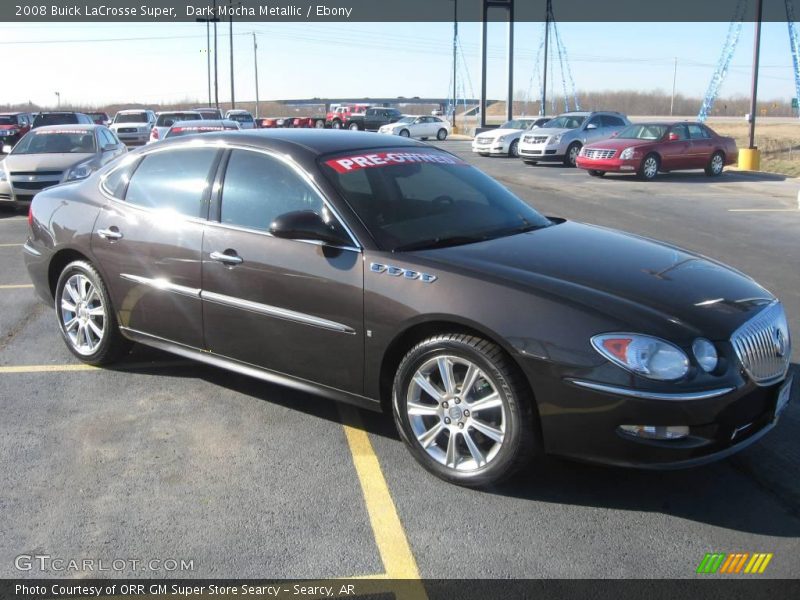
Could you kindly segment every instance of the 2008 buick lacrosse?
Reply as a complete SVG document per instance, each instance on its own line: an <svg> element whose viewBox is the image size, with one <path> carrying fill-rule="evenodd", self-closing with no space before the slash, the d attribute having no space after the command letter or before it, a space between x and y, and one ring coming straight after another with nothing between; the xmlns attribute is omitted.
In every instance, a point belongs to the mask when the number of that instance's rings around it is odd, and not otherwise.
<svg viewBox="0 0 800 600"><path fill-rule="evenodd" d="M789 398L790 335L781 302L750 278L715 261L675 247L609 229L543 216L489 177L449 153L419 142L360 132L277 130L212 134L163 142L135 151L83 181L61 184L35 196L24 259L38 294L54 305L58 326L69 349L86 363L102 365L122 357L132 341L367 408L392 410L400 434L414 457L430 472L457 484L481 486L507 477L540 452L611 464L663 468L694 465L726 456L757 440L772 428Z"/></svg>

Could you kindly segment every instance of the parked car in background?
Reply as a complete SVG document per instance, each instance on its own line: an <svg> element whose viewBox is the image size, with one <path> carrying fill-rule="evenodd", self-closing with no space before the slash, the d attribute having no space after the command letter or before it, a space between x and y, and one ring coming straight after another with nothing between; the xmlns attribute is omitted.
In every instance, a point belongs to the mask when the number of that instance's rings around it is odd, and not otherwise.
<svg viewBox="0 0 800 600"><path fill-rule="evenodd" d="M738 159L738 150L734 138L719 135L706 125L698 122L650 122L630 125L612 138L584 146L577 159L577 166L588 171L591 176L602 176L609 172L624 172L635 173L642 179L651 180L660 172L667 172L677 170L704 169L707 176L719 176L726 165L735 164Z"/></svg>
<svg viewBox="0 0 800 600"><path fill-rule="evenodd" d="M90 124L40 126L30 132L17 143L11 152L0 164L0 205L24 207L42 190L62 182L83 179L117 157L127 152L126 146L105 126Z"/></svg>
<svg viewBox="0 0 800 600"><path fill-rule="evenodd" d="M255 122L253 116L249 111L237 109L227 111L224 118L228 120L236 121L239 125L241 129L255 129Z"/></svg>
<svg viewBox="0 0 800 600"><path fill-rule="evenodd" d="M214 132L237 130L241 129L240 125L237 121L229 120L220 120L202 119L200 120L192 120L178 121L171 126L164 135L164 139L168 139L176 137Z"/></svg>
<svg viewBox="0 0 800 600"><path fill-rule="evenodd" d="M118 111L110 127L117 135L121 141L127 145L134 146L146 144L150 138L151 130L156 122L156 114L151 110L135 109Z"/></svg>
<svg viewBox="0 0 800 600"><path fill-rule="evenodd" d="M155 142L163 138L166 133L175 123L183 121L194 121L203 119L199 112L193 111L164 111L158 113L156 119L155 123L150 132L148 143Z"/></svg>
<svg viewBox="0 0 800 600"><path fill-rule="evenodd" d="M626 116L618 112L604 111L588 112L582 111L563 113L549 121L546 126L522 135L519 142L519 156L527 164L534 164L541 162L561 161L568 166L575 166L581 148L588 143L608 138L631 123Z"/></svg>
<svg viewBox="0 0 800 600"><path fill-rule="evenodd" d="M379 128L379 133L385 134L398 135L404 137L419 138L423 140L431 138L435 138L439 140L445 140L449 134L451 129L451 124L440 117L425 115L412 115L408 116L404 116L394 123L388 124Z"/></svg>
<svg viewBox="0 0 800 600"><path fill-rule="evenodd" d="M95 124L86 114L72 111L51 111L37 113L32 122L32 129L43 126L69 124Z"/></svg>
<svg viewBox="0 0 800 600"><path fill-rule="evenodd" d="M134 341L217 367L368 409L391 411L400 438L420 465L443 480L466 486L491 485L524 469L539 452L627 467L679 468L720 460L758 441L776 426L791 397L791 337L784 307L774 295L743 273L689 251L605 227L545 217L498 182L452 154L426 144L368 133L287 130L209 134L139 149L83 181L46 190L33 199L23 257L36 293L53 309L52 325L75 358L92 365L109 365L124 357ZM289 452L306 452L305 430L298 430ZM239 403L229 408L243 418L250 412Z"/></svg>
<svg viewBox="0 0 800 600"><path fill-rule="evenodd" d="M111 122L109 115L105 112L90 112L86 115L96 124L100 125L109 126Z"/></svg>
<svg viewBox="0 0 800 600"><path fill-rule="evenodd" d="M0 113L0 151L7 154L13 147L31 128L32 122L30 114L22 112L9 112L5 113Z"/></svg>
<svg viewBox="0 0 800 600"><path fill-rule="evenodd" d="M196 112L200 114L202 119L220 120L224 118L222 111L220 109L211 107L201 107L189 109L193 112Z"/></svg>
<svg viewBox="0 0 800 600"><path fill-rule="evenodd" d="M334 129L344 129L346 128L359 129L358 121L352 121L352 117L362 117L370 105L362 104L357 104L353 105L341 105L326 114L325 126Z"/></svg>
<svg viewBox="0 0 800 600"><path fill-rule="evenodd" d="M373 107L366 110L362 121L364 131L378 131L382 126L391 124L396 122L404 116L400 110L395 108L377 107Z"/></svg>
<svg viewBox="0 0 800 600"><path fill-rule="evenodd" d="M472 151L483 156L496 155L519 157L519 140L524 131L530 130L541 126L551 120L546 117L521 117L506 122L496 129L485 130L475 136L472 143Z"/></svg>
<svg viewBox="0 0 800 600"><path fill-rule="evenodd" d="M256 122L257 128L276 128L278 119L277 117L267 117L265 118L259 118Z"/></svg>

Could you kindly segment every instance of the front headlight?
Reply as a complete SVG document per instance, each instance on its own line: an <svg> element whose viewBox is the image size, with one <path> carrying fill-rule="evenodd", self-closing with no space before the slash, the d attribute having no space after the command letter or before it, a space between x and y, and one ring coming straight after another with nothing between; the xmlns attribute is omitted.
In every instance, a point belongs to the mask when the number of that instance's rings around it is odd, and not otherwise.
<svg viewBox="0 0 800 600"><path fill-rule="evenodd" d="M0 133L0 135L5 136L13 136L18 134L20 130L16 129L10 129Z"/></svg>
<svg viewBox="0 0 800 600"><path fill-rule="evenodd" d="M620 155L620 159L625 160L629 160L634 158L634 154L636 149L633 147L629 147L624 149Z"/></svg>
<svg viewBox="0 0 800 600"><path fill-rule="evenodd" d="M548 143L555 144L559 144L563 136L563 134L559 134L552 137L548 140Z"/></svg>
<svg viewBox="0 0 800 600"><path fill-rule="evenodd" d="M688 373L689 365L688 356L677 346L658 338L639 334L617 333L595 335L591 340L592 345L599 353L612 362L627 370L650 379L667 381L680 379Z"/></svg>
<svg viewBox="0 0 800 600"><path fill-rule="evenodd" d="M718 362L718 354L713 343L706 339L702 338L697 338L692 345L692 350L698 363L704 371L711 372L716 369Z"/></svg>
<svg viewBox="0 0 800 600"><path fill-rule="evenodd" d="M66 180L67 181L77 180L87 178L95 169L90 163L87 162L74 166L68 173Z"/></svg>
<svg viewBox="0 0 800 600"><path fill-rule="evenodd" d="M6 171L5 166L4 164L0 164L0 182L7 182L8 180L7 172Z"/></svg>

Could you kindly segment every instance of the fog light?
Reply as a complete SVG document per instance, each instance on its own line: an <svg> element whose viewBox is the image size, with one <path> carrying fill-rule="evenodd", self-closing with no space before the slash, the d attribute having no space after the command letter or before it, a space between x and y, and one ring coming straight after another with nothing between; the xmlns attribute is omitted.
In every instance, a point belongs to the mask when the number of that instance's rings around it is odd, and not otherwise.
<svg viewBox="0 0 800 600"><path fill-rule="evenodd" d="M689 426L658 426L636 425L622 425L618 427L623 433L637 437L646 439L667 440L671 440L684 438L689 435Z"/></svg>

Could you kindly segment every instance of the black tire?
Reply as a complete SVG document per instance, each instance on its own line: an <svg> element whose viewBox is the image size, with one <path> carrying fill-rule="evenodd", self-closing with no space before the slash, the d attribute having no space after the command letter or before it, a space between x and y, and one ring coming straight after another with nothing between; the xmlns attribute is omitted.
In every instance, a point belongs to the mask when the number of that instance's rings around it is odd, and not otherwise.
<svg viewBox="0 0 800 600"><path fill-rule="evenodd" d="M400 136L403 137L410 137L410 133L409 130L405 129L402 129L399 133Z"/></svg>
<svg viewBox="0 0 800 600"><path fill-rule="evenodd" d="M710 177L717 177L721 175L724 169L725 157L723 152L717 150L711 157L708 164L705 168L705 174Z"/></svg>
<svg viewBox="0 0 800 600"><path fill-rule="evenodd" d="M424 340L409 350L398 367L393 384L392 401L394 418L401 437L415 459L429 472L449 482L470 487L479 487L497 483L510 477L531 460L537 447L538 427L534 418L532 397L520 373L500 347L484 339L463 334L442 334ZM440 447L435 442L442 435L452 436L457 454L454 464L473 463L467 471L447 466L431 456L418 440L407 410L409 388L415 373L431 360L444 355L476 365L485 375L466 393L460 390L451 397L449 407L443 401L433 405L443 415L423 417L433 421L432 428L443 427L431 446ZM481 466L467 446L467 437L475 444L490 444L494 442L472 425L474 416L467 413L455 417L467 424L457 430L451 420L445 418L459 403L462 409L475 405L465 399L468 394L475 392L477 385L491 385L501 398L502 408L489 409L503 412L504 434L494 454L490 451L485 456L492 456ZM455 398L464 394L463 404ZM454 381L458 378L453 367Z"/></svg>
<svg viewBox="0 0 800 600"><path fill-rule="evenodd" d="M576 167L576 160L582 146L579 142L572 142L568 147L564 157L564 164L569 167Z"/></svg>
<svg viewBox="0 0 800 600"><path fill-rule="evenodd" d="M605 171L597 170L588 170L589 175L593 177L601 177L605 176L606 172Z"/></svg>
<svg viewBox="0 0 800 600"><path fill-rule="evenodd" d="M538 164L538 161L526 160L523 159L523 162L527 165L529 165L534 166Z"/></svg>
<svg viewBox="0 0 800 600"><path fill-rule="evenodd" d="M331 126L332 129L341 129L342 127L342 123L339 119L332 121Z"/></svg>
<svg viewBox="0 0 800 600"><path fill-rule="evenodd" d="M649 181L654 180L660 169L660 160L657 154L651 153L644 157L637 172L637 176L642 180Z"/></svg>
<svg viewBox="0 0 800 600"><path fill-rule="evenodd" d="M350 124L348 128L349 130L354 131L360 130L359 124L354 122Z"/></svg>
<svg viewBox="0 0 800 600"><path fill-rule="evenodd" d="M437 133L436 138L440 141L444 141L447 137L448 134L446 129L444 128L440 128Z"/></svg>
<svg viewBox="0 0 800 600"><path fill-rule="evenodd" d="M69 350L82 362L93 365L107 365L116 361L130 350L132 342L122 336L119 330L115 312L106 286L97 270L88 262L79 260L69 264L62 270L57 283L55 295L55 309L60 332ZM87 353L78 351L66 330L64 323L64 315L66 311L61 300L65 285L74 275L82 275L90 282L96 291L101 305L106 310L103 319L103 333L93 351Z"/></svg>
<svg viewBox="0 0 800 600"><path fill-rule="evenodd" d="M325 128L325 121L321 119L318 119L314 121L314 128Z"/></svg>
<svg viewBox="0 0 800 600"><path fill-rule="evenodd" d="M508 156L512 158L517 158L519 157L518 140L514 140L510 145L509 149L509 153Z"/></svg>

